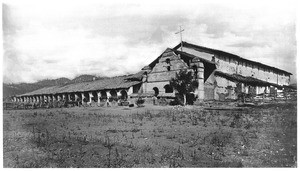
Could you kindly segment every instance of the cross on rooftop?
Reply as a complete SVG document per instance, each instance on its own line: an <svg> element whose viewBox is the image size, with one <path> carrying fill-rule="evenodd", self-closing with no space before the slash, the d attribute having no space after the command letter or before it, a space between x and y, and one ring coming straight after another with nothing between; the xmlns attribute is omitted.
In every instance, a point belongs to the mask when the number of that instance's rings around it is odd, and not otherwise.
<svg viewBox="0 0 300 171"><path fill-rule="evenodd" d="M180 33L181 43L181 52L182 50L183 45L182 42L182 33L184 30L185 29L181 29L181 25L179 31L174 34L176 34Z"/></svg>

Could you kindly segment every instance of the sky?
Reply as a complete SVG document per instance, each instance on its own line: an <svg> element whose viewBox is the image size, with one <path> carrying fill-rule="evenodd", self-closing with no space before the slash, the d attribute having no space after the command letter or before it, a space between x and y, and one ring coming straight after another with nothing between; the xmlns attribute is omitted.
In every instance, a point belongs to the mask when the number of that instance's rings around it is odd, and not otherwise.
<svg viewBox="0 0 300 171"><path fill-rule="evenodd" d="M94 74L98 76L115 76L135 73L158 57L168 47L172 48L181 42L179 35L174 33L178 31L180 26L184 27L183 41L236 54L244 58L256 61L282 69L292 73L292 82L296 82L296 57L297 53L296 34L296 1L290 0L274 1L225 1L180 1L176 0L170 1L92 1L87 0L69 1L65 0L55 1L30 1L4 0L2 7L3 43L3 83L16 83L25 82L30 83L45 79L53 79L61 77L73 78L82 74Z"/></svg>

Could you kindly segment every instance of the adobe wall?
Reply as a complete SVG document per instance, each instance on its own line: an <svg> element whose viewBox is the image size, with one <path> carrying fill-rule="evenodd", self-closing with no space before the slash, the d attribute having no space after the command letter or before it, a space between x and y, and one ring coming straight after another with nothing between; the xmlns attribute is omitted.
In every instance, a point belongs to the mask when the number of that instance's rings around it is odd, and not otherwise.
<svg viewBox="0 0 300 171"><path fill-rule="evenodd" d="M165 92L164 86L168 84L170 80L176 76L176 72L177 72L182 69L187 69L188 67L186 63L170 50L168 48L162 55L158 62L153 68L151 72L147 75L147 82L143 84L145 93L154 93L154 92L153 88L156 87L160 90L159 91L160 94ZM167 60L167 59L169 59L169 64ZM168 69L169 66L169 71Z"/></svg>
<svg viewBox="0 0 300 171"><path fill-rule="evenodd" d="M278 71L276 71L248 63L245 62L247 61L239 61L235 59L225 56L220 56L217 54L210 53L206 52L200 52L193 49L184 47L183 50L184 51L193 55L201 57L208 60L212 60L212 57L215 56L215 61L217 64L217 70L227 73L232 74L240 74L240 75L253 77L261 80L276 84L283 85L288 85L290 81L290 77L289 76L282 73L278 73Z"/></svg>
<svg viewBox="0 0 300 171"><path fill-rule="evenodd" d="M148 75L146 80L148 80L143 83L143 92L146 93L150 93L154 94L154 92L153 88L157 87L159 91L159 95L166 96L170 97L170 96L174 97L175 95L175 90L171 93L166 93L164 87L169 84L171 84L169 82L171 79L176 77L176 73L181 70L184 69L188 69L186 70L194 72L193 71L183 60L172 51L168 48L162 55L161 57ZM197 66L197 80L199 83L199 85L195 92L199 99L204 99L204 86L203 81L204 67L203 63L198 61L194 62L193 63L191 59L191 65L193 65Z"/></svg>
<svg viewBox="0 0 300 171"><path fill-rule="evenodd" d="M289 76L282 73L278 73L277 71L273 71L269 69L263 68L259 66L250 64L232 59L230 59L227 57L220 56L216 56L217 60L216 59L217 66L217 70L228 73L233 74L238 74L255 78L272 83L280 85L288 85L290 80Z"/></svg>
<svg viewBox="0 0 300 171"><path fill-rule="evenodd" d="M153 88L156 87L157 87L159 91L159 95L164 94L165 92L164 86L171 83L168 82L170 81L165 81L161 82L156 82L146 83L147 87L147 92L145 93L153 93L154 95L154 92Z"/></svg>
<svg viewBox="0 0 300 171"><path fill-rule="evenodd" d="M215 88L217 83L216 80L216 76L215 78L214 73L212 73L207 79L204 84L204 99L207 100L214 100L215 98Z"/></svg>
<svg viewBox="0 0 300 171"><path fill-rule="evenodd" d="M219 100L222 101L226 99L236 99L237 97L237 95L235 91L236 85L236 83L228 80L224 78L220 77L215 77L216 82L215 87L214 96L215 100Z"/></svg>

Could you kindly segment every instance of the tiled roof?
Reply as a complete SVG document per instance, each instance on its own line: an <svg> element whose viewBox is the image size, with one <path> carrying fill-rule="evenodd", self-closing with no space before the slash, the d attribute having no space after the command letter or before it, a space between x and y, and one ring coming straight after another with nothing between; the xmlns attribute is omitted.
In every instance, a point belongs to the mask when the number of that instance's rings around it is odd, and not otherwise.
<svg viewBox="0 0 300 171"><path fill-rule="evenodd" d="M196 58L200 60L201 62L215 65L216 63L212 61L210 61L206 59L193 55L185 52L175 50L174 52L177 54L179 54L185 56L186 56L192 59Z"/></svg>
<svg viewBox="0 0 300 171"><path fill-rule="evenodd" d="M223 51L215 49L205 47L188 43L186 42L182 42L183 46L186 47L190 47L194 49L199 51L200 50L208 51L213 53L226 55L226 56L241 60L246 61L250 63L252 63L256 65L270 69L284 73L288 75L292 75L292 73L285 71L281 69L264 64L263 64L259 62L249 60L241 57L237 55L233 54ZM177 50L181 45L181 43L180 43L172 49Z"/></svg>
<svg viewBox="0 0 300 171"><path fill-rule="evenodd" d="M127 77L126 80L137 81L141 81L143 77L143 75L146 71L148 75L151 71L152 70L142 70L138 72Z"/></svg>
<svg viewBox="0 0 300 171"><path fill-rule="evenodd" d="M62 93L79 92L92 91L101 90L120 89L124 88L128 88L134 85L141 83L141 81L130 81L126 79L130 76L121 76L119 77L114 77L106 79L98 80L90 82L85 82L60 86L56 86L48 87L36 90L32 92L20 95L19 96L41 95L44 94L58 94Z"/></svg>
<svg viewBox="0 0 300 171"><path fill-rule="evenodd" d="M251 77L247 77L237 74L232 74L224 73L220 71L215 71L214 75L222 77L234 82L236 81L244 83L249 85L256 86L269 86L282 87L282 86L272 83L270 83L266 81L261 80Z"/></svg>

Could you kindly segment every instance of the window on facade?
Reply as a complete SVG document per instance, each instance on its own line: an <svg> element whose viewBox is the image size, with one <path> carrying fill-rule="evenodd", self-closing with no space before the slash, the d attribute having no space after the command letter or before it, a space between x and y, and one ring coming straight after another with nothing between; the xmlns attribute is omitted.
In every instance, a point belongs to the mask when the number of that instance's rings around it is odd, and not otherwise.
<svg viewBox="0 0 300 171"><path fill-rule="evenodd" d="M198 74L197 68L198 67L194 65L193 67L192 65L192 68L194 72L194 77L197 78L197 72Z"/></svg>
<svg viewBox="0 0 300 171"><path fill-rule="evenodd" d="M173 88L168 84L164 86L165 90L165 93L173 93Z"/></svg>
<svg viewBox="0 0 300 171"><path fill-rule="evenodd" d="M170 59L168 57L166 60L167 65L168 64L170 64Z"/></svg>
<svg viewBox="0 0 300 171"><path fill-rule="evenodd" d="M212 56L212 60L211 61L215 62L215 56Z"/></svg>
<svg viewBox="0 0 300 171"><path fill-rule="evenodd" d="M167 70L170 71L171 67L170 69L170 66L167 66Z"/></svg>
<svg viewBox="0 0 300 171"><path fill-rule="evenodd" d="M195 65L193 65L192 68L194 72L197 72L197 66Z"/></svg>

